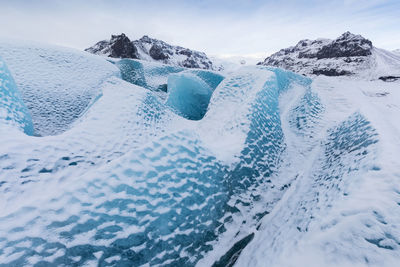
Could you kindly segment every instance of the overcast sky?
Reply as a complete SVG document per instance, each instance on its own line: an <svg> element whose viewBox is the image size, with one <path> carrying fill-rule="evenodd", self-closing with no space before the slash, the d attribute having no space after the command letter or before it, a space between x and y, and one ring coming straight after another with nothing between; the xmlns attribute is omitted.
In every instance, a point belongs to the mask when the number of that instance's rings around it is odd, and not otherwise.
<svg viewBox="0 0 400 267"><path fill-rule="evenodd" d="M373 41L375 46L391 50L400 48L400 0L394 0L263 0L165 0L161 1L149 0L88 0L84 1L70 0L0 0L0 38L33 40L82 49L90 46L100 40L109 39L110 35L123 32L133 39L146 35L174 44L205 52L209 55L228 56L241 56L262 58L280 49L296 44L300 39L324 37L335 38L347 30L363 35Z"/></svg>

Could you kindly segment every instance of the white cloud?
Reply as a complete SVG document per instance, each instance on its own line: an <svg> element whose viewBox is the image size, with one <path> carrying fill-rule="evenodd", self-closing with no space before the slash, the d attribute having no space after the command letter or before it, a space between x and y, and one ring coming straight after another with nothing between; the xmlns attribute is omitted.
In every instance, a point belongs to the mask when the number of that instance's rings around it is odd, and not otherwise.
<svg viewBox="0 0 400 267"><path fill-rule="evenodd" d="M282 48L295 44L300 39L321 37L334 38L347 30L362 34L373 41L376 46L391 49L400 47L399 32L395 25L400 25L400 18L396 16L395 7L400 7L395 1L362 0L324 1L259 1L253 0L229 2L209 1L121 1L27 1L18 0L14 2L1 3L0 30L0 37L27 39L64 45L82 49L87 47L99 40L108 38L113 33L124 32L133 39L138 38L145 34L179 45L203 51L212 55L250 56L247 55L268 55Z"/></svg>

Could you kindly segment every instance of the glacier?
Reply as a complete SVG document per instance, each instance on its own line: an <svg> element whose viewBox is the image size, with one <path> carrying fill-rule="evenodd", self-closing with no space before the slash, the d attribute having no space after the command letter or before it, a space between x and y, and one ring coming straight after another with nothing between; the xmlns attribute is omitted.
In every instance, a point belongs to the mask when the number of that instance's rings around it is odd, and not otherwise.
<svg viewBox="0 0 400 267"><path fill-rule="evenodd" d="M73 110L74 120L63 121L62 127L40 123L36 111L64 107L65 101L44 103L49 106L35 107L34 100L27 105L41 137L34 137L21 131L11 135L6 131L0 130L0 137L4 145L0 146L0 264L12 266L70 265L133 266L266 266L348 266L368 265L393 266L399 255L398 210L399 189L394 180L398 178L396 148L400 143L397 124L387 124L376 111L387 114L396 107L393 100L375 97L377 88L382 88L382 84L320 77L312 79L276 68L262 66L244 67L225 75L210 71L187 69L129 59L111 60L62 48L38 46L37 54L70 55L53 59L53 67L41 62L51 72L91 65L92 75L80 76L72 71L60 76L60 81L65 82L78 78L79 90L73 92L76 98L83 87L90 91L90 101L78 104L80 112ZM15 80L22 95L34 94L33 99L41 98L44 90L33 91L29 82L38 83L38 79L19 57L6 60L16 71ZM400 93L395 83L386 83L385 89L400 100ZM32 54L32 48L20 45L16 49L21 55ZM62 82L57 93L62 96L70 87ZM12 103L23 103L20 98L13 98ZM381 154L393 155L389 162ZM5 49L11 50L10 46L0 46L0 52Z"/></svg>
<svg viewBox="0 0 400 267"><path fill-rule="evenodd" d="M0 58L0 120L2 125L8 124L14 126L22 131L28 135L33 135L34 133L32 120L29 112L23 101L20 93L10 72L7 67L6 63Z"/></svg>

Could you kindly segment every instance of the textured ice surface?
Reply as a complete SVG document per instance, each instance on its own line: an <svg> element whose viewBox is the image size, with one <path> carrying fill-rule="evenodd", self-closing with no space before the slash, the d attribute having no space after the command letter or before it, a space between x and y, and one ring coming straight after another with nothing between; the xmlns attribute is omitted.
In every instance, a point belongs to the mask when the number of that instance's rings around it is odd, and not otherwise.
<svg viewBox="0 0 400 267"><path fill-rule="evenodd" d="M355 113L335 127L328 129L327 138L322 145L321 150L317 152L312 163L313 168L309 170L307 176L300 174L293 186L295 191L289 193L283 204L285 208L278 209L271 216L266 218L262 227L260 236L247 248L239 261L239 266L248 264L260 266L270 265L275 266L295 266L296 264L307 265L311 264L312 257L306 258L305 263L299 260L293 261L287 256L296 249L295 242L312 232L312 223L316 221L315 218L329 213L335 200L347 195L347 190L353 179L360 179L358 174L361 170L370 168L368 159L373 158L373 146L377 141L377 134L368 121L359 113ZM353 257L355 263L365 263L363 257L358 256L359 250L352 248L352 242L346 245L346 240L338 237L342 241L331 239L318 247L324 250L337 249L335 253L327 256L327 261L334 265L342 265L344 260L340 257ZM338 223L338 219L334 219L327 224L321 226L322 232ZM314 259L314 265L324 264ZM341 243L340 247L335 242ZM297 112L297 108L292 111ZM246 253L250 254L251 259Z"/></svg>
<svg viewBox="0 0 400 267"><path fill-rule="evenodd" d="M180 72L185 69L181 67L141 61L139 60L129 59L122 59L114 63L118 66L121 72L121 77L126 81L139 86L144 87L151 90L157 90L166 91L166 86L169 74L174 73Z"/></svg>
<svg viewBox="0 0 400 267"><path fill-rule="evenodd" d="M53 135L58 134L66 130L101 94L100 86L104 80L113 75L118 75L118 69L110 63L103 59L87 53L78 51L71 49L29 43L0 41L0 55L5 60L12 74L23 99L31 114L36 135Z"/></svg>
<svg viewBox="0 0 400 267"><path fill-rule="evenodd" d="M397 180L400 176L397 170L398 160L390 160L397 153L400 142L396 136L398 125L389 114L398 112L394 103L399 99L398 86L386 86L385 90L392 94L392 98L378 99L371 94L382 90L380 84L363 81L340 79L320 78L313 82L312 90L303 94L290 93L284 101L292 107L287 114L281 114L286 142L289 155L281 171L283 175L294 177L287 192L272 211L264 217L254 239L244 250L238 260L236 266L397 266L399 254L399 244L398 221L399 217ZM386 114L387 121L381 114ZM319 97L314 93L318 91Z"/></svg>
<svg viewBox="0 0 400 267"><path fill-rule="evenodd" d="M182 67L168 65L157 63L131 59L112 60L118 67L120 68L122 79L133 84L155 91L167 91L167 83L170 74L182 72L190 73L199 77L205 82L214 90L224 78L222 75L212 71L206 71L198 69L186 69Z"/></svg>
<svg viewBox="0 0 400 267"><path fill-rule="evenodd" d="M24 132L29 135L33 135L33 125L30 113L29 112L24 103L12 76L7 67L5 62L0 58L0 126L5 128L5 124L11 125L18 128Z"/></svg>
<svg viewBox="0 0 400 267"><path fill-rule="evenodd" d="M0 219L0 265L63 265L138 266L142 265L183 266L209 266L218 261L222 264L235 261L245 243L249 242L238 259L237 266L264 265L279 266L313 265L363 264L367 262L383 265L398 256L399 238L396 215L399 192L392 183L383 189L380 167L390 163L374 164L385 124L360 104L358 110L344 101L338 91L342 84L331 90L331 82L318 81L316 85L308 78L278 69L262 67L247 67L224 77L209 72L164 70L168 73L152 75L143 70L144 83L138 85L126 78L108 77L98 86L103 95L61 135L36 138L18 132L12 135L0 127ZM155 91L155 85L165 84L169 76L180 78L193 89L192 82L212 92L206 113L201 120L193 121L176 114ZM393 141L387 148L389 152L392 144L399 144L397 131L386 138ZM379 197L373 198L378 204L370 204L371 195L365 187ZM98 61L93 68L101 68L105 61ZM395 107L392 103L384 103L384 108ZM129 63L131 70L140 68ZM392 167L398 165L393 156ZM390 155L398 155L394 148ZM348 87L342 91L349 94Z"/></svg>
<svg viewBox="0 0 400 267"><path fill-rule="evenodd" d="M36 144L28 139L19 141L19 147L23 144L34 154L23 155L13 152L12 145L3 150L2 173L20 180L21 184L6 179L2 185L4 198L0 223L1 236L5 236L1 243L1 258L3 262L16 265L32 262L60 264L81 264L94 260L103 265L121 263L135 265L146 264L194 265L206 252L211 251L220 234L227 231L228 224L260 196L238 197L249 189L270 181L266 178L277 169L280 156L284 148L277 104L279 92L275 75L268 70L251 68L240 74L226 78L216 91L209 117L195 124L169 112L167 107L151 92L115 79L105 83L103 90L104 94L76 124L72 129L58 136L41 138ZM230 105L235 90L243 90L252 95L241 108L242 112L221 117L219 122L226 127L233 120L239 123L232 132L239 130L244 136L243 145L236 152L238 160L232 165L220 159L210 149L215 141L201 138L214 124L212 109ZM44 188L62 188L62 190L51 190L45 195L38 193ZM98 131L107 122L109 130L104 132ZM31 196L28 204L22 199L25 194ZM119 102L118 108L107 105ZM18 218L18 224L9 223Z"/></svg>
<svg viewBox="0 0 400 267"><path fill-rule="evenodd" d="M0 128L1 135L4 141L0 147L0 183L3 196L12 196L33 182L60 177L67 177L72 174L77 175L87 172L91 168L97 168L119 157L134 148L162 133L165 125L170 121L173 114L162 103L159 99L143 88L132 85L117 78L112 78L103 84L101 88L103 95L84 115L75 122L73 128L57 136L38 138L29 138L11 135L4 129Z"/></svg>
<svg viewBox="0 0 400 267"><path fill-rule="evenodd" d="M219 73L218 73L211 71L202 70L194 69L189 69L184 72L189 73L190 73L200 78L206 83L210 86L210 88L214 91L219 84L223 81L224 77L224 76Z"/></svg>
<svg viewBox="0 0 400 267"><path fill-rule="evenodd" d="M198 120L202 119L206 112L213 91L211 87L201 79L194 75L190 73L179 73L168 76L168 97L166 103L170 107L179 114L188 119L193 120Z"/></svg>

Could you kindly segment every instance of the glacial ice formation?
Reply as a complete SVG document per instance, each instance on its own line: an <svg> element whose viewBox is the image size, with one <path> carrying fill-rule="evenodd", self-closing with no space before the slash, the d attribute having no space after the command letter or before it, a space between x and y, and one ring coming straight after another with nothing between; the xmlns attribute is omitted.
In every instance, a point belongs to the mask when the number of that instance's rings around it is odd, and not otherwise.
<svg viewBox="0 0 400 267"><path fill-rule="evenodd" d="M91 161L94 168L85 163L94 152L71 162L72 156L85 147L84 143L68 146L71 152L53 164L45 164L46 168L39 169L41 157L27 168L33 182L31 186L21 185L22 189L34 196L28 209L19 196L11 193L6 194L8 200L20 204L7 211L7 215L0 220L0 229L5 237L2 249L10 264L22 264L26 262L50 262L54 264L83 264L90 261L98 261L104 264L128 263L134 265L147 264L193 265L212 249L220 234L226 232L229 225L238 214L247 212L247 207L260 198L256 189L262 185L270 189L272 195L278 195L282 192L270 178L280 167L282 154L285 148L280 122L278 103L279 94L295 81L289 77L284 84L279 83L274 72L261 68L251 68L225 79L216 89L211 101L209 114L195 126L178 116L168 112L168 108L149 91L138 92L134 86L123 94L131 91L139 101L143 101L145 110L140 105L135 107L137 116L119 120L126 128L130 123L141 126L136 131L136 136L140 138L140 134L148 135L143 126L152 122L161 132L136 147L132 144L130 149L124 151L107 164L95 157ZM242 138L237 140L242 145L236 147L236 162L232 165L213 151L215 141L205 138L211 132L217 133L222 128ZM79 139L85 138L87 130L79 132L80 127L89 127L89 117L107 110L105 104L108 98L113 98L115 90L106 91L76 127L60 136L60 142L65 142L74 135ZM36 193L45 183L48 188L55 186L63 188L62 192L51 191L45 196ZM198 77L187 73L175 74L202 83L211 93L212 89ZM237 101L243 102L239 110L232 114L227 114L235 105ZM15 245L20 247L19 257L12 257ZM36 145L35 150L49 150L48 146L43 147ZM254 214L252 221L261 218L262 214ZM17 216L19 224L9 224ZM106 142L98 142L96 146L109 143L111 139ZM8 155L8 163L12 162L13 155ZM225 107L225 111L220 114L218 110ZM222 126L214 129L215 122ZM31 220L39 215L43 219ZM31 169L39 171L35 176ZM50 181L45 174L53 176ZM54 145L64 147L56 141ZM172 126L160 126L166 123ZM115 142L121 138L115 137ZM222 140L217 140L219 146Z"/></svg>
<svg viewBox="0 0 400 267"><path fill-rule="evenodd" d="M29 112L24 103L12 76L7 67L4 61L0 57L0 123L5 125L6 124L10 124L16 127L24 132L29 135L33 135L33 125L31 117Z"/></svg>
<svg viewBox="0 0 400 267"><path fill-rule="evenodd" d="M59 134L70 128L73 122L83 114L93 102L101 96L100 85L109 77L119 75L116 67L102 59L90 54L70 49L31 43L19 43L4 41L0 41L0 55L6 61L9 68L13 74L14 79L21 94L24 102L31 114L36 135L42 136Z"/></svg>
<svg viewBox="0 0 400 267"><path fill-rule="evenodd" d="M215 72L197 69L186 69L182 67L148 62L132 59L123 59L119 60L109 60L112 62L121 70L121 78L126 81L139 86L155 91L167 91L167 84L170 73L171 74L183 72L190 73L199 77L205 82L214 90L224 78L223 76Z"/></svg>
<svg viewBox="0 0 400 267"><path fill-rule="evenodd" d="M375 264L385 263L398 257L399 236L393 216L383 206L347 211L342 208L348 199L355 199L354 208L361 202L356 193L365 177L376 178L369 173L380 173L380 167L375 164L381 133L369 119L374 117L343 102L343 97L332 97L331 81L316 82L306 77L276 68L246 67L224 77L216 73L197 70L188 70L132 60L115 61L122 75L103 76L103 68L116 70L107 60L99 58L92 62L104 78L96 88L103 94L60 135L36 138L25 135L10 135L0 130L0 137L4 144L0 149L0 265L92 265L111 266L120 265L205 266L233 264L240 266L256 265L291 266L297 262L308 264L313 251L318 251L316 262L326 264L321 258L340 264L362 264L367 260ZM168 84L167 94L156 91L163 84ZM380 187L368 186L370 191ZM391 192L398 196L400 190ZM184 101L176 101L184 95Z"/></svg>
<svg viewBox="0 0 400 267"><path fill-rule="evenodd" d="M168 76L168 96L166 104L169 106L179 114L188 119L193 120L198 120L202 119L207 110L208 104L210 100L213 90L206 83L196 76L192 74L188 73L179 73Z"/></svg>
<svg viewBox="0 0 400 267"><path fill-rule="evenodd" d="M139 86L152 90L157 90L166 91L166 86L169 74L180 72L184 70L184 68L176 66L164 65L164 64L144 62L139 60L129 59L122 59L115 62L115 63L119 68L121 72L121 78L126 81Z"/></svg>

